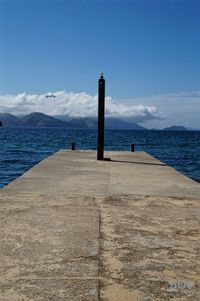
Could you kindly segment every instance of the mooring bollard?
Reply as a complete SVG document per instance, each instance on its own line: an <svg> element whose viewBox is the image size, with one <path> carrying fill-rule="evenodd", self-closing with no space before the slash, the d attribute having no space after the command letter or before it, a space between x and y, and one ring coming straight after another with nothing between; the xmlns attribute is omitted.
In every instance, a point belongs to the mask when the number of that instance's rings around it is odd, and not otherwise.
<svg viewBox="0 0 200 301"><path fill-rule="evenodd" d="M75 142L72 142L71 146L71 150L75 150Z"/></svg>
<svg viewBox="0 0 200 301"><path fill-rule="evenodd" d="M133 144L131 144L131 152L134 152L135 150L135 145Z"/></svg>

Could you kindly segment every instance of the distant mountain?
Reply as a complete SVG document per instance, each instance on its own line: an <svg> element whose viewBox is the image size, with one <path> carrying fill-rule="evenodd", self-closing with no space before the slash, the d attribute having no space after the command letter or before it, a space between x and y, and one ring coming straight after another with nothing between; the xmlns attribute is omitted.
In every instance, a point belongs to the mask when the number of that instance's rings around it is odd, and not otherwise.
<svg viewBox="0 0 200 301"><path fill-rule="evenodd" d="M136 130L145 130L147 129L141 126L136 123L132 123L123 121L117 118L106 118L105 121L105 128L108 129L119 129Z"/></svg>
<svg viewBox="0 0 200 301"><path fill-rule="evenodd" d="M186 130L188 129L183 126L169 126L171 127L167 127L162 130L166 131L188 131Z"/></svg>
<svg viewBox="0 0 200 301"><path fill-rule="evenodd" d="M76 128L97 129L98 123L97 118L73 118L71 119L66 117L60 116L56 118L39 112L35 112L27 115L28 116L19 117L9 114L0 114L0 119L3 123L3 125L8 126L41 127L57 127ZM126 122L121 120L117 118L105 118L105 129L122 129L143 130L147 129L135 123Z"/></svg>
<svg viewBox="0 0 200 301"><path fill-rule="evenodd" d="M18 118L13 124L13 125L18 126L28 126L45 127L69 127L69 123L67 122L62 121L50 116L37 112L35 112L21 118Z"/></svg>
<svg viewBox="0 0 200 301"><path fill-rule="evenodd" d="M0 121L2 122L3 126L8 126L13 123L17 121L18 119L17 117L11 114L5 113L0 113Z"/></svg>

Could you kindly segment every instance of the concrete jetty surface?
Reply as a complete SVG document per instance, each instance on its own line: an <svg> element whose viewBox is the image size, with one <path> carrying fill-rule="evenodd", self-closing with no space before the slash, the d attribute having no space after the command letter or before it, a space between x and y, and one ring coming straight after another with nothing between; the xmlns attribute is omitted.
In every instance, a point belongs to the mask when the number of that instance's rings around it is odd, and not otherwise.
<svg viewBox="0 0 200 301"><path fill-rule="evenodd" d="M105 156L113 159L109 161L97 161L95 151L70 151L62 150L43 161L4 188L0 190L0 301L52 301L155 301L162 300L185 301L200 301L200 185L144 152L107 152Z"/></svg>

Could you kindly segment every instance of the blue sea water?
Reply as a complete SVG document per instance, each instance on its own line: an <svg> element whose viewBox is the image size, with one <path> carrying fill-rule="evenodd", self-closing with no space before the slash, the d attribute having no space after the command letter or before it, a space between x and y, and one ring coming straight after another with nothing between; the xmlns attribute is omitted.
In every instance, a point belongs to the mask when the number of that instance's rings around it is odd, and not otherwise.
<svg viewBox="0 0 200 301"><path fill-rule="evenodd" d="M4 186L25 172L41 160L60 149L71 148L71 142L75 142L77 149L96 149L97 133L95 130L86 130L59 128L10 128L2 127L0 130L0 187ZM105 150L130 150L130 144L134 143L136 146L136 150L144 150L162 161L175 168L184 174L200 183L200 132L196 131L178 132L148 131L120 130L107 130L105 133Z"/></svg>

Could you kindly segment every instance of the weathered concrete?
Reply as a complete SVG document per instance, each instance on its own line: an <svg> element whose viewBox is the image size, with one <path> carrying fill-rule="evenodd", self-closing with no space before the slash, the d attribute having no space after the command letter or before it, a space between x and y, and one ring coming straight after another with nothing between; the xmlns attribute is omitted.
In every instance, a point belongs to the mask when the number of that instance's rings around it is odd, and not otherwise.
<svg viewBox="0 0 200 301"><path fill-rule="evenodd" d="M42 162L0 191L0 301L52 300L57 301L72 300L103 301L154 301L159 300L200 301L199 229L200 223L200 185L159 161L143 152L130 153L126 152L109 152L105 155L113 161L97 161L95 151L60 151Z"/></svg>
<svg viewBox="0 0 200 301"><path fill-rule="evenodd" d="M76 199L63 197L27 196L2 197L0 204L1 208L0 223L1 232L0 235L0 286L1 290L0 297L0 301L25 300L87 300L98 300L98 284L99 280L98 276L99 248L99 211L92 199L80 198Z"/></svg>
<svg viewBox="0 0 200 301"><path fill-rule="evenodd" d="M200 231L199 227L200 223L200 207L197 200L152 196L130 196L112 197L110 196L101 203L101 239L100 243L101 265L101 300L118 301L116 300L133 301L155 301L159 300L200 301Z"/></svg>

